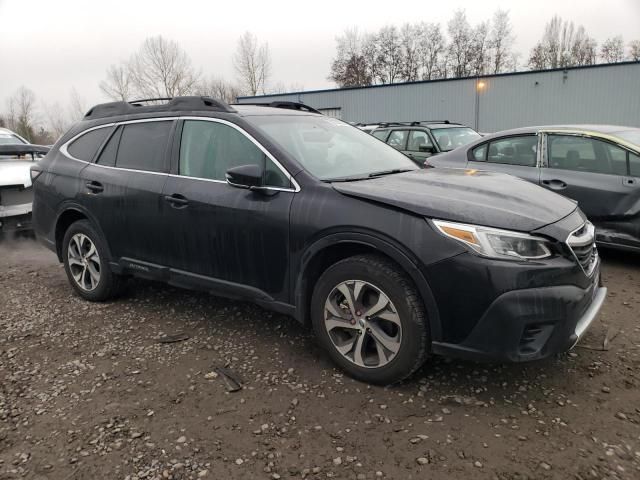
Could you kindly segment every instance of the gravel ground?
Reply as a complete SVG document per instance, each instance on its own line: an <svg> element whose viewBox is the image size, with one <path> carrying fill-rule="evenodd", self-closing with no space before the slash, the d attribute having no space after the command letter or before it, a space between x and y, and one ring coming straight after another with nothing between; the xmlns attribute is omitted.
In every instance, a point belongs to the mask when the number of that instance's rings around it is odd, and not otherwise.
<svg viewBox="0 0 640 480"><path fill-rule="evenodd" d="M604 251L603 277L610 293L603 311L579 346L568 354L534 364L518 365L483 364L434 358L409 381L391 388L372 387L352 380L335 369L316 346L310 333L293 320L247 304L134 280L123 297L113 302L93 305L74 296L54 255L29 240L0 246L0 478L67 479L243 478L450 479L640 478L640 257ZM232 393L216 368L226 366L244 379L244 388ZM157 342L164 335L187 334L188 340L167 344Z"/></svg>

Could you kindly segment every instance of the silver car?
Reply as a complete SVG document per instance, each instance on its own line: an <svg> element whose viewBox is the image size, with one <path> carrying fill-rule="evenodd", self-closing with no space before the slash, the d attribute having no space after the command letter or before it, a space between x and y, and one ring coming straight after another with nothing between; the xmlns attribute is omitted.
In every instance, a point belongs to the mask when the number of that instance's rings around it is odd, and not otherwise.
<svg viewBox="0 0 640 480"><path fill-rule="evenodd" d="M563 125L520 128L491 134L458 149L430 158L425 162L426 166L463 168L503 172L522 178L577 201L581 209L597 227L597 242L602 245L640 252L640 128L603 125Z"/></svg>

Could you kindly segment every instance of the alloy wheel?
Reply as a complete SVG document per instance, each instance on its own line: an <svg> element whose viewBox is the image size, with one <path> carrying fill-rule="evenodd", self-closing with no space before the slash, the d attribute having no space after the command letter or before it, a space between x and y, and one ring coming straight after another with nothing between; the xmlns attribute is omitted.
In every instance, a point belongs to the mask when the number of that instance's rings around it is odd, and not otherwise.
<svg viewBox="0 0 640 480"><path fill-rule="evenodd" d="M348 280L334 287L325 301L324 316L324 326L336 350L351 362L361 367L378 368L390 363L399 351L402 338L402 327L399 314L387 295L379 288L369 282L357 280Z"/></svg>
<svg viewBox="0 0 640 480"><path fill-rule="evenodd" d="M74 280L79 287L86 291L93 291L97 286L100 280L101 264L98 252L92 240L86 234L78 233L71 237L69 242L67 256L69 269Z"/></svg>

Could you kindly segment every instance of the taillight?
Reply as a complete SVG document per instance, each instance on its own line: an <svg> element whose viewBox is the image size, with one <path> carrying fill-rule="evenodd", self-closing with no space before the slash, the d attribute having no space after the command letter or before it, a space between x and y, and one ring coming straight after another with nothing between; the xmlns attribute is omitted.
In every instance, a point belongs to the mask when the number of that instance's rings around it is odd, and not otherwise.
<svg viewBox="0 0 640 480"><path fill-rule="evenodd" d="M35 181L41 174L43 170L40 168L36 166L32 166L30 170L31 181L32 183L32 185Z"/></svg>

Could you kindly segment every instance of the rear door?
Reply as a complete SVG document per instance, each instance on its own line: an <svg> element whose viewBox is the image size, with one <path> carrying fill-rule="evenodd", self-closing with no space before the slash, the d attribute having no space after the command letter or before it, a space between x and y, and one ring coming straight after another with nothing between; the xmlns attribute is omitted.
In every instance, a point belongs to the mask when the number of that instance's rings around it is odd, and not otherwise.
<svg viewBox="0 0 640 480"><path fill-rule="evenodd" d="M497 138L477 146L469 152L467 167L482 170L496 171L516 176L536 184L539 182L539 136L535 134L519 135Z"/></svg>
<svg viewBox="0 0 640 480"><path fill-rule="evenodd" d="M570 198L577 200L580 207L591 220L605 230L609 222L633 221L637 223L638 209L637 205L640 198L640 182L633 174L639 174L637 164L637 155L613 143L596 137L578 134L556 133L547 133L544 166L541 170L540 185Z"/></svg>
<svg viewBox="0 0 640 480"><path fill-rule="evenodd" d="M174 124L174 120L147 120L123 124L118 127L103 148L95 163L89 165L82 172L85 205L97 219L107 239L113 259L124 258L125 266L130 266L132 260L156 265L143 270L138 266L138 270L150 272L164 264L166 259L162 256L165 228L162 218L164 204L161 200L162 191L168 175L169 165L169 144Z"/></svg>
<svg viewBox="0 0 640 480"><path fill-rule="evenodd" d="M407 140L408 138L409 130L392 130L387 138L386 143L396 149L402 152L406 151Z"/></svg>

